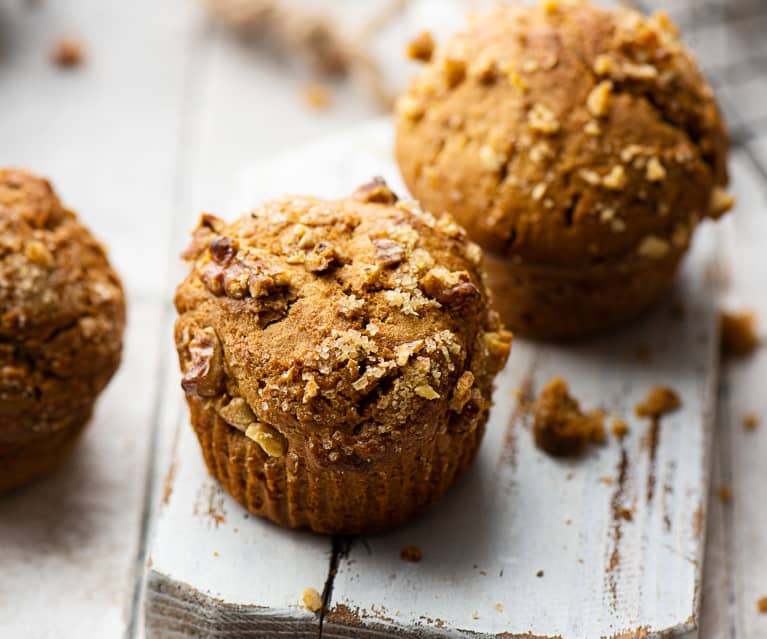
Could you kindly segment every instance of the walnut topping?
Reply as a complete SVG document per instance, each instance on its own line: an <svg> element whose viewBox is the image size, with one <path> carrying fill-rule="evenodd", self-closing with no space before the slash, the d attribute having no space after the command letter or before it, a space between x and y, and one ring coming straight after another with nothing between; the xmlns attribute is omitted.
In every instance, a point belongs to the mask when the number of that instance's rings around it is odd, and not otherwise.
<svg viewBox="0 0 767 639"><path fill-rule="evenodd" d="M54 261L53 256L49 249L41 241L33 240L26 245L25 254L28 259L34 263L41 266L51 266Z"/></svg>
<svg viewBox="0 0 767 639"><path fill-rule="evenodd" d="M493 172L499 171L506 163L508 159L505 153L496 150L489 145L482 145L479 150L479 156L483 166Z"/></svg>
<svg viewBox="0 0 767 639"><path fill-rule="evenodd" d="M305 404L318 395L319 387L313 375L307 375L307 382L305 386L302 401Z"/></svg>
<svg viewBox="0 0 767 639"><path fill-rule="evenodd" d="M415 60L427 63L431 60L435 47L435 42L430 31L422 31L419 35L408 44L406 50L406 54L409 59Z"/></svg>
<svg viewBox="0 0 767 639"><path fill-rule="evenodd" d="M651 80L658 77L658 71L656 67L648 64L638 64L627 62L622 64L620 71L627 77L643 80Z"/></svg>
<svg viewBox="0 0 767 639"><path fill-rule="evenodd" d="M481 293L474 284L468 272L464 271L450 271L443 267L434 267L420 281L421 288L429 295L448 307L458 307L478 302L481 298Z"/></svg>
<svg viewBox="0 0 767 639"><path fill-rule="evenodd" d="M353 198L364 203L394 204L398 201L398 197L393 193L384 180L380 177L375 177L372 181L357 188L352 195Z"/></svg>
<svg viewBox="0 0 767 639"><path fill-rule="evenodd" d="M601 76L607 76L612 75L615 70L615 62L609 55L601 54L596 57L594 64L594 71Z"/></svg>
<svg viewBox="0 0 767 639"><path fill-rule="evenodd" d="M651 157L648 161L646 169L646 176L649 181L654 182L658 182L663 181L666 177L667 171L657 157Z"/></svg>
<svg viewBox="0 0 767 639"><path fill-rule="evenodd" d="M235 397L229 403L218 408L217 412L221 418L229 424L238 428L243 431L256 420L255 416L247 403L243 398Z"/></svg>
<svg viewBox="0 0 767 639"><path fill-rule="evenodd" d="M601 184L602 180L601 176L595 171L588 169L581 169L579 172L580 177L589 184L596 186L597 185Z"/></svg>
<svg viewBox="0 0 767 639"><path fill-rule="evenodd" d="M494 366L491 366L491 369L497 371L501 370L505 364L511 349L512 336L511 332L504 330L494 332L489 332L485 333L485 344L491 357L494 359Z"/></svg>
<svg viewBox="0 0 767 639"><path fill-rule="evenodd" d="M733 208L736 202L734 197L720 187L715 187L712 193L709 209L709 216L715 219L717 219Z"/></svg>
<svg viewBox="0 0 767 639"><path fill-rule="evenodd" d="M307 270L316 273L321 273L328 270L332 266L338 262L338 256L334 247L326 242L319 242L310 253L307 254L305 261L305 266Z"/></svg>
<svg viewBox="0 0 767 639"><path fill-rule="evenodd" d="M405 259L406 255L405 248L398 243L388 238L376 238L370 240L375 248L375 255L377 260L386 267L396 266Z"/></svg>
<svg viewBox="0 0 767 639"><path fill-rule="evenodd" d="M424 398L428 400L435 400L440 398L440 394L435 391L430 385L426 384L422 384L415 387L415 393L419 396Z"/></svg>
<svg viewBox="0 0 767 639"><path fill-rule="evenodd" d="M398 367L402 367L406 366L412 356L421 351L424 346L423 340L416 340L414 341L398 345L395 351L395 361Z"/></svg>
<svg viewBox="0 0 767 639"><path fill-rule="evenodd" d="M237 252L238 248L238 244L236 240L232 238L219 236L210 243L209 250L212 260L219 264L227 264Z"/></svg>
<svg viewBox="0 0 767 639"><path fill-rule="evenodd" d="M653 235L647 235L640 243L637 249L637 253L642 257L653 259L658 259L663 257L669 252L670 248L669 242L666 240Z"/></svg>
<svg viewBox="0 0 767 639"><path fill-rule="evenodd" d="M587 106L590 113L597 117L601 117L607 114L609 105L609 100L613 87L613 82L606 80L599 83L590 93L587 99Z"/></svg>
<svg viewBox="0 0 767 639"><path fill-rule="evenodd" d="M543 198L545 194L548 186L544 183L539 183L532 189L531 196L534 201L539 201Z"/></svg>
<svg viewBox="0 0 767 639"><path fill-rule="evenodd" d="M625 171L622 165L617 165L612 168L610 172L602 178L602 183L605 188L612 190L620 190L625 186L627 179Z"/></svg>
<svg viewBox="0 0 767 639"><path fill-rule="evenodd" d="M630 144L622 149L620 155L622 162L629 163L642 154L643 150L642 146L635 144Z"/></svg>
<svg viewBox="0 0 767 639"><path fill-rule="evenodd" d="M453 88L460 84L466 78L466 62L462 59L447 56L443 61L442 68L448 87Z"/></svg>
<svg viewBox="0 0 767 639"><path fill-rule="evenodd" d="M465 248L465 254L467 258L472 264L476 266L480 266L482 262L483 256L482 250L479 245L471 241L467 241Z"/></svg>
<svg viewBox="0 0 767 639"><path fill-rule="evenodd" d="M528 120L529 126L534 130L546 134L555 134L559 129L559 123L554 113L542 104L537 103L528 114Z"/></svg>
<svg viewBox="0 0 767 639"><path fill-rule="evenodd" d="M410 95L401 95L396 103L395 110L401 116L407 119L415 122L421 119L425 112L425 106L418 100Z"/></svg>
<svg viewBox="0 0 767 639"><path fill-rule="evenodd" d="M471 397L471 390L474 383L474 374L470 371L465 371L457 381L449 406L454 412L460 413L468 402Z"/></svg>
<svg viewBox="0 0 767 639"><path fill-rule="evenodd" d="M287 450L287 442L284 436L275 429L263 423L254 423L247 427L245 434L248 438L256 442L269 457L282 457Z"/></svg>
<svg viewBox="0 0 767 639"><path fill-rule="evenodd" d="M191 339L187 340L186 349L188 356L181 384L187 394L199 397L214 397L219 394L222 388L224 375L223 356L221 346L213 328L208 327L204 329L193 329Z"/></svg>

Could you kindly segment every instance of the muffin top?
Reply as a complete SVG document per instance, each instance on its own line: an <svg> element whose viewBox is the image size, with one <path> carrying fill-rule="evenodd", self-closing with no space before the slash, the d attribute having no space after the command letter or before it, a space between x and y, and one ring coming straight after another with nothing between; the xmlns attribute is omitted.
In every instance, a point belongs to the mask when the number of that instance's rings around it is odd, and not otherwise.
<svg viewBox="0 0 767 639"><path fill-rule="evenodd" d="M447 216L437 218L421 211L417 204L399 202L382 181L378 180L359 188L351 198L330 201L306 197L287 197L264 205L231 224L204 214L184 257L192 262L191 272L178 288L176 337L186 394L210 402L227 422L244 431L264 425L278 430L285 437L311 438L319 452L328 451L326 462L362 465L384 449L394 450L403 437L433 437L437 427L450 421L453 427L477 427L475 416L488 408L493 375L505 364L511 335L501 329L496 313L491 310L480 267L481 250L466 239L464 231Z"/></svg>
<svg viewBox="0 0 767 639"><path fill-rule="evenodd" d="M711 90L665 14L647 17L628 9L603 10L581 1L549 0L535 7L501 4L493 10L470 17L468 28L437 49L397 105L397 158L407 185L427 209L451 212L475 240L491 251L523 261L554 266L589 265L621 257L656 258L687 245L692 228L705 216L717 217L731 205L731 199L719 188L726 184L727 135Z"/></svg>
<svg viewBox="0 0 767 639"><path fill-rule="evenodd" d="M123 294L119 278L109 265L104 249L78 221L74 213L63 207L48 182L23 171L0 169L0 439L23 430L43 430L64 422L68 415L80 409L87 411L95 395L102 389L119 363L125 310Z"/></svg>

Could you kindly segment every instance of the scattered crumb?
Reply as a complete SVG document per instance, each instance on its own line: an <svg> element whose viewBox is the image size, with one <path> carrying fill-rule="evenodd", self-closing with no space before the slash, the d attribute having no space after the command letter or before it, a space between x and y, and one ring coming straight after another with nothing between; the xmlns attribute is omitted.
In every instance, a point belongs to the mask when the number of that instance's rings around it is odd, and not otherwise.
<svg viewBox="0 0 767 639"><path fill-rule="evenodd" d="M727 485L720 485L717 491L717 494L720 500L725 503L729 503L733 500L733 496L732 489Z"/></svg>
<svg viewBox="0 0 767 639"><path fill-rule="evenodd" d="M599 482L602 483L607 486L610 486L614 484L614 480L613 478L608 476L605 476L598 479Z"/></svg>
<svg viewBox="0 0 767 639"><path fill-rule="evenodd" d="M479 615L477 610L473 611L471 616L473 620L475 620L479 619Z"/></svg>
<svg viewBox="0 0 767 639"><path fill-rule="evenodd" d="M504 609L502 604L501 603L497 603L495 604L495 608L499 613L503 612Z"/></svg>
<svg viewBox="0 0 767 639"><path fill-rule="evenodd" d="M572 520L570 519L566 519L564 523L569 526L570 525L572 524Z"/></svg>
<svg viewBox="0 0 767 639"><path fill-rule="evenodd" d="M214 551L213 554L214 557L219 557L219 553L218 551Z"/></svg>
<svg viewBox="0 0 767 639"><path fill-rule="evenodd" d="M422 31L419 35L408 44L406 50L406 54L409 59L420 61L425 63L430 61L434 52L435 44L432 34L428 31Z"/></svg>
<svg viewBox="0 0 767 639"><path fill-rule="evenodd" d="M752 432L756 430L759 426L760 421L758 416L754 414L748 414L743 419L743 428L748 431Z"/></svg>
<svg viewBox="0 0 767 639"><path fill-rule="evenodd" d="M415 545L407 545L402 548L400 554L400 558L404 561L416 563L421 561L422 557L422 551L420 547Z"/></svg>
<svg viewBox="0 0 767 639"><path fill-rule="evenodd" d="M146 566L147 568L151 568L153 565L153 560L151 556L152 555L148 556L146 562Z"/></svg>
<svg viewBox="0 0 767 639"><path fill-rule="evenodd" d="M332 105L332 94L329 88L325 86L317 84L310 84L305 87L303 93L305 104L312 109L318 111L325 111Z"/></svg>
<svg viewBox="0 0 767 639"><path fill-rule="evenodd" d="M767 614L767 596L760 598L757 602L757 608L760 613Z"/></svg>
<svg viewBox="0 0 767 639"><path fill-rule="evenodd" d="M628 423L624 419L615 417L613 420L611 426L611 431L615 437L621 440L628 434L629 430Z"/></svg>
<svg viewBox="0 0 767 639"><path fill-rule="evenodd" d="M660 385L656 385L651 388L644 400L636 405L635 412L638 417L645 417L658 418L666 414L677 410L681 405L681 401L677 393L672 389L668 387Z"/></svg>
<svg viewBox="0 0 767 639"><path fill-rule="evenodd" d="M322 600L319 592L314 587L308 587L303 591L302 598L305 607L312 612L316 612L320 610L322 606Z"/></svg>
<svg viewBox="0 0 767 639"><path fill-rule="evenodd" d="M536 401L535 407L533 431L536 445L550 454L556 456L564 456L578 454L587 443L601 443L605 442L604 412L599 410L583 413L577 400L570 396L567 383L561 377L555 377L544 387Z"/></svg>
<svg viewBox="0 0 767 639"><path fill-rule="evenodd" d="M750 354L759 346L760 340L758 335L757 316L753 311L745 311L737 312L723 311L720 315L720 334L722 351L726 354L734 356L742 356Z"/></svg>
<svg viewBox="0 0 767 639"><path fill-rule="evenodd" d="M483 569L481 569L480 571L479 569L479 574L483 576L487 576L487 571Z"/></svg>
<svg viewBox="0 0 767 639"><path fill-rule="evenodd" d="M544 572L543 570L539 570L536 574L536 577L541 578L544 576Z"/></svg>
<svg viewBox="0 0 767 639"><path fill-rule="evenodd" d="M60 36L54 43L51 52L51 58L52 62L61 67L70 68L79 66L84 62L85 56L85 49L82 41L78 38L71 36Z"/></svg>
<svg viewBox="0 0 767 639"><path fill-rule="evenodd" d="M618 516L627 521L633 521L633 510L623 507L618 510Z"/></svg>

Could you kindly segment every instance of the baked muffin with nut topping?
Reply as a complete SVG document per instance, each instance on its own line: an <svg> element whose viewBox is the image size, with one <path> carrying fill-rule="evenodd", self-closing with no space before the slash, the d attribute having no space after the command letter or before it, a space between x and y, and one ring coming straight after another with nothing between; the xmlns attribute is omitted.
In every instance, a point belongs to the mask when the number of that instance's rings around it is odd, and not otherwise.
<svg viewBox="0 0 767 639"><path fill-rule="evenodd" d="M185 254L192 269L177 291L175 337L191 419L209 470L235 498L251 511L282 525L328 533L355 533L386 529L405 521L440 497L473 458L480 443L490 404L493 379L508 355L511 335L501 328L482 279L480 250L451 218L423 213L417 204L399 202L383 182L375 180L345 199L327 201L308 197L288 197L267 203L232 224L204 215Z"/></svg>
<svg viewBox="0 0 767 639"><path fill-rule="evenodd" d="M706 218L717 218L733 204L726 192L728 138L713 94L665 13L647 17L628 9L601 10L584 1L548 0L536 6L503 5L470 17L467 29L425 57L429 60L397 104L396 156L403 176L413 195L430 211L449 211L485 250L491 287L504 293L497 296L502 320L520 334L551 338L577 337L598 332L636 316L668 289L697 225Z"/></svg>
<svg viewBox="0 0 767 639"><path fill-rule="evenodd" d="M14 488L45 474L65 458L89 419L96 399L116 370L120 361L125 315L124 297L120 281L108 261L104 250L72 212L63 207L48 182L23 171L0 169L0 492Z"/></svg>

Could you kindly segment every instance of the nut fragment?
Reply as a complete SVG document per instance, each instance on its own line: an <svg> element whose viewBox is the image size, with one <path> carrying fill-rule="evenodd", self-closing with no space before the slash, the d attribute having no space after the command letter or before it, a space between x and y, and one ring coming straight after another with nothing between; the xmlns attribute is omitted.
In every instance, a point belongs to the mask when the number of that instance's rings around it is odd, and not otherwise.
<svg viewBox="0 0 767 639"><path fill-rule="evenodd" d="M466 62L462 59L450 57L449 56L444 59L442 67L443 71L448 87L453 88L460 84L466 78Z"/></svg>
<svg viewBox="0 0 767 639"><path fill-rule="evenodd" d="M25 254L28 259L34 263L41 266L51 266L53 263L53 256L48 248L41 241L33 240L26 245Z"/></svg>
<svg viewBox="0 0 767 639"><path fill-rule="evenodd" d="M610 172L602 178L602 182L605 188L612 190L620 190L625 186L627 179L626 173L624 167L621 165L617 165L612 168Z"/></svg>
<svg viewBox="0 0 767 639"><path fill-rule="evenodd" d="M460 413L468 402L471 396L471 390L475 379L473 373L470 371L465 371L457 381L449 406L454 412Z"/></svg>
<svg viewBox="0 0 767 639"><path fill-rule="evenodd" d="M590 93L587 99L587 107L591 114L597 117L602 117L608 113L609 100L613 87L613 82L606 80L599 83Z"/></svg>
<svg viewBox="0 0 767 639"><path fill-rule="evenodd" d="M422 384L416 386L414 390L417 395L424 398L428 400L435 400L440 398L440 394L435 391L429 384Z"/></svg>
<svg viewBox="0 0 767 639"><path fill-rule="evenodd" d="M406 54L408 58L426 63L430 61L434 52L435 44L432 34L428 31L422 31L419 35L408 44L406 50Z"/></svg>
<svg viewBox="0 0 767 639"><path fill-rule="evenodd" d="M655 182L663 181L666 177L667 171L657 157L651 157L648 161L646 169L646 174L648 181Z"/></svg>
<svg viewBox="0 0 767 639"><path fill-rule="evenodd" d="M352 195L353 198L364 203L394 204L398 201L398 197L390 189L383 178L379 177L375 177L371 182L362 185L356 189Z"/></svg>
<svg viewBox="0 0 767 639"><path fill-rule="evenodd" d="M450 271L443 267L436 267L429 270L419 282L425 293L448 307L461 307L467 304L475 303L481 300L481 293L475 285L467 271Z"/></svg>
<svg viewBox="0 0 767 639"><path fill-rule="evenodd" d="M310 253L307 254L305 261L305 268L311 272L320 273L326 271L332 266L338 262L338 256L333 246L326 242L319 242Z"/></svg>
<svg viewBox="0 0 767 639"><path fill-rule="evenodd" d="M227 404L220 407L217 411L221 418L229 424L238 428L244 431L249 425L255 421L255 416L247 403L243 398L235 397Z"/></svg>
<svg viewBox="0 0 767 639"><path fill-rule="evenodd" d="M670 245L668 241L653 235L647 235L640 243L637 249L637 253L642 257L653 259L658 259L666 256L670 249Z"/></svg>
<svg viewBox="0 0 767 639"><path fill-rule="evenodd" d="M712 193L709 209L709 216L715 219L717 219L733 208L736 202L733 196L720 187L715 187Z"/></svg>
<svg viewBox="0 0 767 639"><path fill-rule="evenodd" d="M214 397L219 394L222 388L224 372L222 351L219 341L213 328L209 327L203 329L194 329L186 347L187 355L181 385L187 394L199 397Z"/></svg>
<svg viewBox="0 0 767 639"><path fill-rule="evenodd" d="M245 431L246 436L257 443L266 454L270 457L280 457L284 455L287 449L287 443L283 435L273 428L263 423L252 423Z"/></svg>
<svg viewBox="0 0 767 639"><path fill-rule="evenodd" d="M406 256L405 247L389 238L383 237L370 240L375 248L375 255L377 260L385 267L391 267L395 266L404 260Z"/></svg>
<svg viewBox="0 0 767 639"><path fill-rule="evenodd" d="M307 587L302 594L302 600L306 608L312 612L318 612L322 607L322 599L319 592L314 587Z"/></svg>
<svg viewBox="0 0 767 639"><path fill-rule="evenodd" d="M557 132L560 126L555 114L544 105L537 103L531 110L528 115L528 125L534 130L546 134L553 134Z"/></svg>

